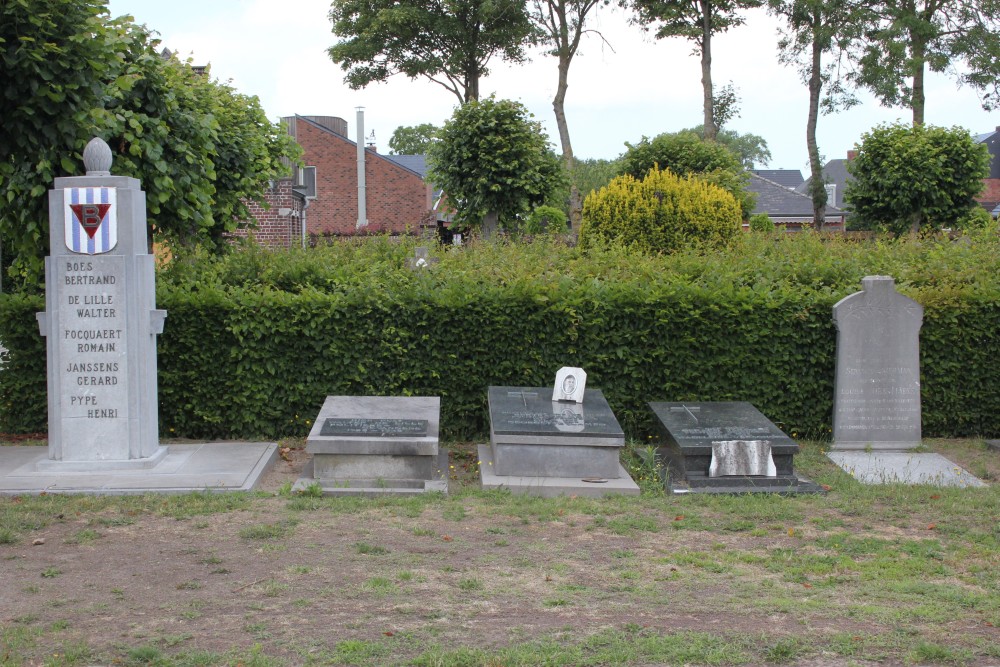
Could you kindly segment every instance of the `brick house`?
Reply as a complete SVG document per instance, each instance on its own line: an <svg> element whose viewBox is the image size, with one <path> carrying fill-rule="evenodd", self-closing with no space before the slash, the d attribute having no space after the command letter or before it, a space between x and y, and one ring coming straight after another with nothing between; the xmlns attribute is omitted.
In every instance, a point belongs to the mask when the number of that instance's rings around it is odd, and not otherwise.
<svg viewBox="0 0 1000 667"><path fill-rule="evenodd" d="M258 224L253 236L265 245L278 246L298 245L326 236L350 236L370 233L417 234L423 227L436 227L436 216L433 212L433 190L425 179L426 166L421 156L381 156L371 145L364 150L365 202L367 225L359 226L358 144L347 137L347 122L338 117L297 115L281 119L303 150L304 169L297 169L295 177L276 180L264 195L271 207L250 206Z"/></svg>
<svg viewBox="0 0 1000 667"><path fill-rule="evenodd" d="M984 181L984 189L976 199L987 211L993 211L1000 206L1000 125L993 131L975 136L976 143L985 143L991 156L990 173Z"/></svg>

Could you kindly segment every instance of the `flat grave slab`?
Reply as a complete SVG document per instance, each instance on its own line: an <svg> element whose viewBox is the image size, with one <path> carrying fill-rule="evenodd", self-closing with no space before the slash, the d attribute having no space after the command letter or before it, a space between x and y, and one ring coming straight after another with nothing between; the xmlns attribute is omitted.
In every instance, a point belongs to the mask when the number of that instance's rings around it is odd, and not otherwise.
<svg viewBox="0 0 1000 667"><path fill-rule="evenodd" d="M777 493L814 493L822 491L819 486L794 473L793 458L799 451L799 445L783 432L749 402L649 402L655 415L662 440L661 453L669 466L671 490L675 493L705 492L724 493L770 492ZM773 476L755 475L734 475L714 476L710 474L713 457L713 442L718 453L720 443L731 441L768 442L775 472Z"/></svg>
<svg viewBox="0 0 1000 667"><path fill-rule="evenodd" d="M92 471L61 471L39 470L36 465L48 457L47 448L22 446L0 447L0 495L34 495L45 493L100 495L122 495L152 493L184 493L196 491L229 492L253 490L264 472L273 464L277 457L277 444L264 442L212 442L166 446L167 453L158 465L151 468Z"/></svg>
<svg viewBox="0 0 1000 667"><path fill-rule="evenodd" d="M562 495L588 497L602 497L608 495L640 495L640 489L619 462L616 476L611 478L589 477L568 477L513 475L498 475L493 460L493 453L490 445L482 444L477 447L480 464L481 485L483 489L506 489L516 494L544 497L556 497Z"/></svg>
<svg viewBox="0 0 1000 667"><path fill-rule="evenodd" d="M293 488L298 491L318 483L326 495L362 495L405 494L430 491L447 491L448 452L439 448L440 397L422 397L328 396L325 401L307 439L306 451L314 456Z"/></svg>
<svg viewBox="0 0 1000 667"><path fill-rule="evenodd" d="M995 452L1000 452L1000 440L991 439L986 441L987 448Z"/></svg>
<svg viewBox="0 0 1000 667"><path fill-rule="evenodd" d="M504 476L570 478L618 478L622 473L619 461L620 450L624 445L624 434L600 389L588 389L582 403L552 400L551 388L492 386L488 391L491 427L491 458L495 474Z"/></svg>
<svg viewBox="0 0 1000 667"><path fill-rule="evenodd" d="M935 453L893 452L831 451L826 455L838 466L863 484L895 484L970 487L986 487L986 483L972 475L943 456Z"/></svg>

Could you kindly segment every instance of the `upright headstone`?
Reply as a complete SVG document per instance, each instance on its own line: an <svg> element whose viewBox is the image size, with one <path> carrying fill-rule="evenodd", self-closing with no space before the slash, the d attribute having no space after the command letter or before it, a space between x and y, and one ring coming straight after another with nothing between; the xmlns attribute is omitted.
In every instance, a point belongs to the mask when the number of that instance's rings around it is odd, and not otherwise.
<svg viewBox="0 0 1000 667"><path fill-rule="evenodd" d="M49 194L50 222L50 256L45 259L46 289L46 311L37 314L41 334L47 338L48 418L48 459L39 462L38 468L59 471L109 470L154 467L168 452L159 443L157 413L156 337L162 330L166 312L155 308L154 259L148 251L145 195L137 179L110 175L112 151L101 139L93 139L83 152L87 176L58 178Z"/></svg>
<svg viewBox="0 0 1000 667"><path fill-rule="evenodd" d="M917 447L921 441L919 337L923 311L919 303L896 292L893 277L869 276L862 280L863 290L844 298L833 307L833 317L837 330L837 347L832 449L866 449L897 450Z"/></svg>

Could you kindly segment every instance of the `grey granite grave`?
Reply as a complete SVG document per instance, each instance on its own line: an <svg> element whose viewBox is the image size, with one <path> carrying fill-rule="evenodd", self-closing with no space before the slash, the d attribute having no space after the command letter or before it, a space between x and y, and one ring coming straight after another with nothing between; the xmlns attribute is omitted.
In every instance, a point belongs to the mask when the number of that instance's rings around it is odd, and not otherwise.
<svg viewBox="0 0 1000 667"><path fill-rule="evenodd" d="M650 402L650 407L654 413L661 436L661 454L669 466L670 488L674 493L734 493L767 492L787 494L821 492L820 487L794 472L793 460L800 447L749 402ZM725 462L716 461L716 467L731 474L713 474L713 455L716 459L726 456ZM774 474L751 474L772 469ZM743 445L721 444L743 441ZM761 460L768 449L769 458Z"/></svg>
<svg viewBox="0 0 1000 667"><path fill-rule="evenodd" d="M154 259L148 252L145 195L136 179L111 175L112 152L105 142L94 138L83 152L87 176L58 178L49 194L50 224L50 255L45 259L46 311L37 314L40 334L47 339L48 447L0 447L0 494L64 493L109 494L211 490L223 491L252 489L277 455L276 443L207 443L161 446L158 435L156 336L162 332L166 313L155 308Z"/></svg>
<svg viewBox="0 0 1000 667"><path fill-rule="evenodd" d="M832 451L827 454L838 466L864 484L924 484L936 486L985 487L985 483L939 454L933 453L918 453L910 451Z"/></svg>
<svg viewBox="0 0 1000 667"><path fill-rule="evenodd" d="M420 493L430 491L447 492L448 451L439 448L440 397L415 397L329 396L325 401L307 439L306 451L312 454L312 459L295 485L295 490L303 490L318 483L325 495L367 495Z"/></svg>
<svg viewBox="0 0 1000 667"><path fill-rule="evenodd" d="M588 389L581 403L552 400L552 388L491 386L488 393L491 435L490 445L479 446L481 480L483 488L507 488L514 492L546 496L563 494L597 496L613 493L638 495L639 489L620 463L620 453L624 443L624 434L600 389Z"/></svg>
<svg viewBox="0 0 1000 667"><path fill-rule="evenodd" d="M884 276L869 276L862 279L863 291L845 297L833 307L833 317L837 330L836 374L833 425L833 450L902 450L919 446L921 438L919 339L923 311L919 303L896 292L893 278Z"/></svg>

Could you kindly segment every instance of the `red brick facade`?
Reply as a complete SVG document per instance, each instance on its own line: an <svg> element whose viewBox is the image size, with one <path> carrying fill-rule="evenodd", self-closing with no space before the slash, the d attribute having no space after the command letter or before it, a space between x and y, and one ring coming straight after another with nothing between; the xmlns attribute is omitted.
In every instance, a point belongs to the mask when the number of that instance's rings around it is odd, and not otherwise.
<svg viewBox="0 0 1000 667"><path fill-rule="evenodd" d="M293 192L293 181L289 178L275 181L265 194L265 198L271 206L267 209L256 202L249 202L248 207L254 218L258 221L257 228L251 231L241 230L238 235L243 236L249 233L261 244L272 247L283 247L302 246L302 223L304 219L304 199Z"/></svg>
<svg viewBox="0 0 1000 667"><path fill-rule="evenodd" d="M340 119L296 116L286 120L290 131L302 148L304 165L316 167L316 197L307 201L304 218L307 236L342 236L373 233L418 234L422 225L435 226L436 219L432 211L432 191L419 173L406 168L368 148L365 153L367 227L358 228L357 144L336 130L346 130L346 123ZM257 207L253 212L259 223L254 237L266 245L286 246L301 243L303 219L294 215L292 180L278 181L266 196L272 207L266 212Z"/></svg>
<svg viewBox="0 0 1000 667"><path fill-rule="evenodd" d="M985 208L991 211L1000 203L1000 179L994 178L984 179L984 189L976 199Z"/></svg>

